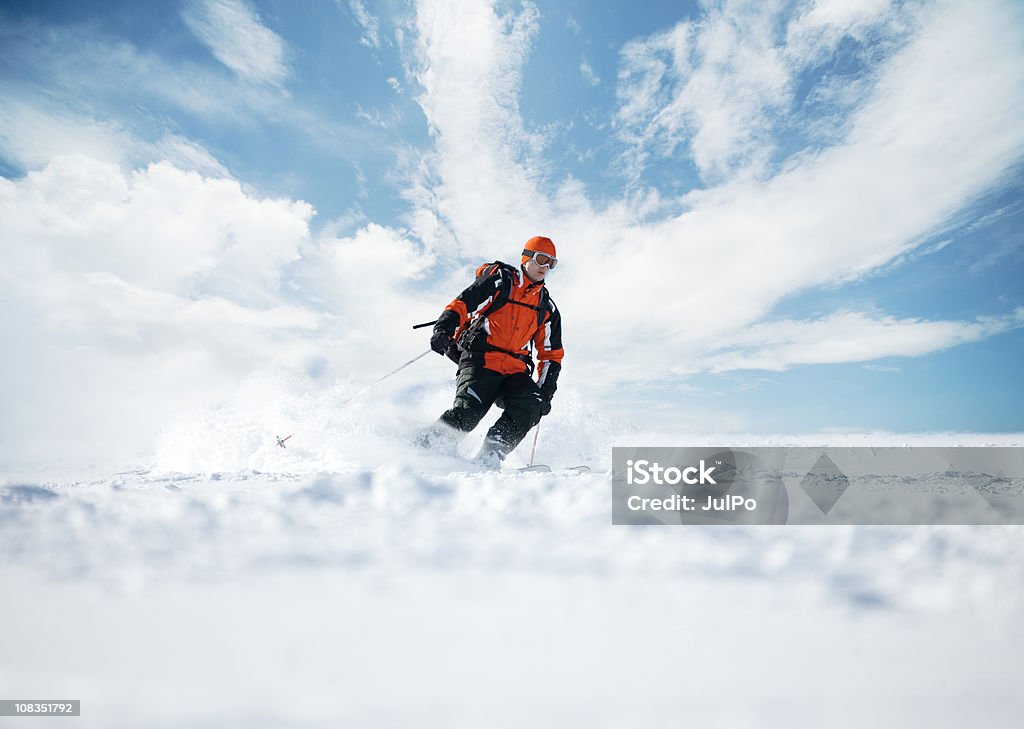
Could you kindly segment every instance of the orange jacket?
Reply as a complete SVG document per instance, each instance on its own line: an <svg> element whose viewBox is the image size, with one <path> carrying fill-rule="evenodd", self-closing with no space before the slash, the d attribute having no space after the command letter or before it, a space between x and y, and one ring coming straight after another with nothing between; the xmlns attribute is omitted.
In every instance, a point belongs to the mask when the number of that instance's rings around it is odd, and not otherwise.
<svg viewBox="0 0 1024 729"><path fill-rule="evenodd" d="M461 367L473 364L504 374L532 371L534 364L528 348L531 344L539 362L538 385L548 398L553 394L564 354L562 345L560 313L545 289L544 282L532 283L521 269L497 262L478 267L476 280L447 306L437 324L457 338L463 351L459 363ZM494 301L503 299L503 287L508 289L508 301L493 309Z"/></svg>

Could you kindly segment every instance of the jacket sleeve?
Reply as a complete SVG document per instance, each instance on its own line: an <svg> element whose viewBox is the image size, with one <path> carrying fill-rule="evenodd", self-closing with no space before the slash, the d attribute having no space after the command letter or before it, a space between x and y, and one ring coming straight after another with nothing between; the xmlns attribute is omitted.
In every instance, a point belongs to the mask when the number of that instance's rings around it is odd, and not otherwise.
<svg viewBox="0 0 1024 729"><path fill-rule="evenodd" d="M539 363L538 374L538 385L544 397L550 400L553 396L557 387L557 382L561 369L561 364L564 354L562 343L561 318L560 313L553 301L549 301L550 308L543 325L539 328L534 337L534 343Z"/></svg>
<svg viewBox="0 0 1024 729"><path fill-rule="evenodd" d="M450 335L454 335L456 331L464 327L473 316L487 307L501 288L501 271L488 275L482 275L446 306L434 328L442 327Z"/></svg>

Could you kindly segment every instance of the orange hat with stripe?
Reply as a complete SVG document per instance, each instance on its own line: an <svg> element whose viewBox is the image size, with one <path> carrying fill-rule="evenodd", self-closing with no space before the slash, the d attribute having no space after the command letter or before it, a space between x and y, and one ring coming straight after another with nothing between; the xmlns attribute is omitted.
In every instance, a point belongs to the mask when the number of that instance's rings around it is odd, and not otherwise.
<svg viewBox="0 0 1024 729"><path fill-rule="evenodd" d="M556 247L550 238L539 236L535 236L526 242L521 260L523 264L531 259L533 252L540 252L548 255L557 260Z"/></svg>

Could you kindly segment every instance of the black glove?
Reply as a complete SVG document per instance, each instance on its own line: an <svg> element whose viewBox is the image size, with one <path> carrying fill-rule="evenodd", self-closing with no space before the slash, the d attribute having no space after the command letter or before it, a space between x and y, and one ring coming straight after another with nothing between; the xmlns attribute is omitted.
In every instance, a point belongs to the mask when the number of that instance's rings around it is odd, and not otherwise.
<svg viewBox="0 0 1024 729"><path fill-rule="evenodd" d="M458 326L459 318L457 314L451 310L445 310L437 320L434 326L430 342L431 349L439 354L444 355L449 352L450 347L452 343L452 338Z"/></svg>
<svg viewBox="0 0 1024 729"><path fill-rule="evenodd" d="M549 414L551 410L551 402L550 398L545 397L542 401L540 412L541 416L545 416Z"/></svg>
<svg viewBox="0 0 1024 729"><path fill-rule="evenodd" d="M446 331L439 329L435 329L432 334L430 342L431 349L439 354L446 355L452 340L451 335Z"/></svg>

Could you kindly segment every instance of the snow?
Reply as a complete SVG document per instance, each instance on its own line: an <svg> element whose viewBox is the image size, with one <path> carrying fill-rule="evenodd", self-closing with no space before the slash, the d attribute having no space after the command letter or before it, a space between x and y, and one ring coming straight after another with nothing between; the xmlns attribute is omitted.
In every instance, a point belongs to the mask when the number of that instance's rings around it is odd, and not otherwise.
<svg viewBox="0 0 1024 729"><path fill-rule="evenodd" d="M423 455L407 442L415 425L427 423L449 392L399 393L341 408L260 389L226 407L185 417L166 429L149 463L116 473L104 466L75 471L8 469L0 479L0 682L5 698L82 699L81 727L591 727L708 725L738 727L1015 726L1024 709L1017 683L1024 640L1018 617L1024 605L1024 527L612 527L609 474L610 444L861 445L1021 445L1021 435L919 434L667 435L623 431L568 399L542 425L537 460L560 466L591 462L595 473L476 473L462 459ZM510 468L527 462L529 441L508 459ZM460 447L464 456L478 443L483 426ZM285 450L273 438L295 433ZM62 719L35 718L40 729Z"/></svg>

